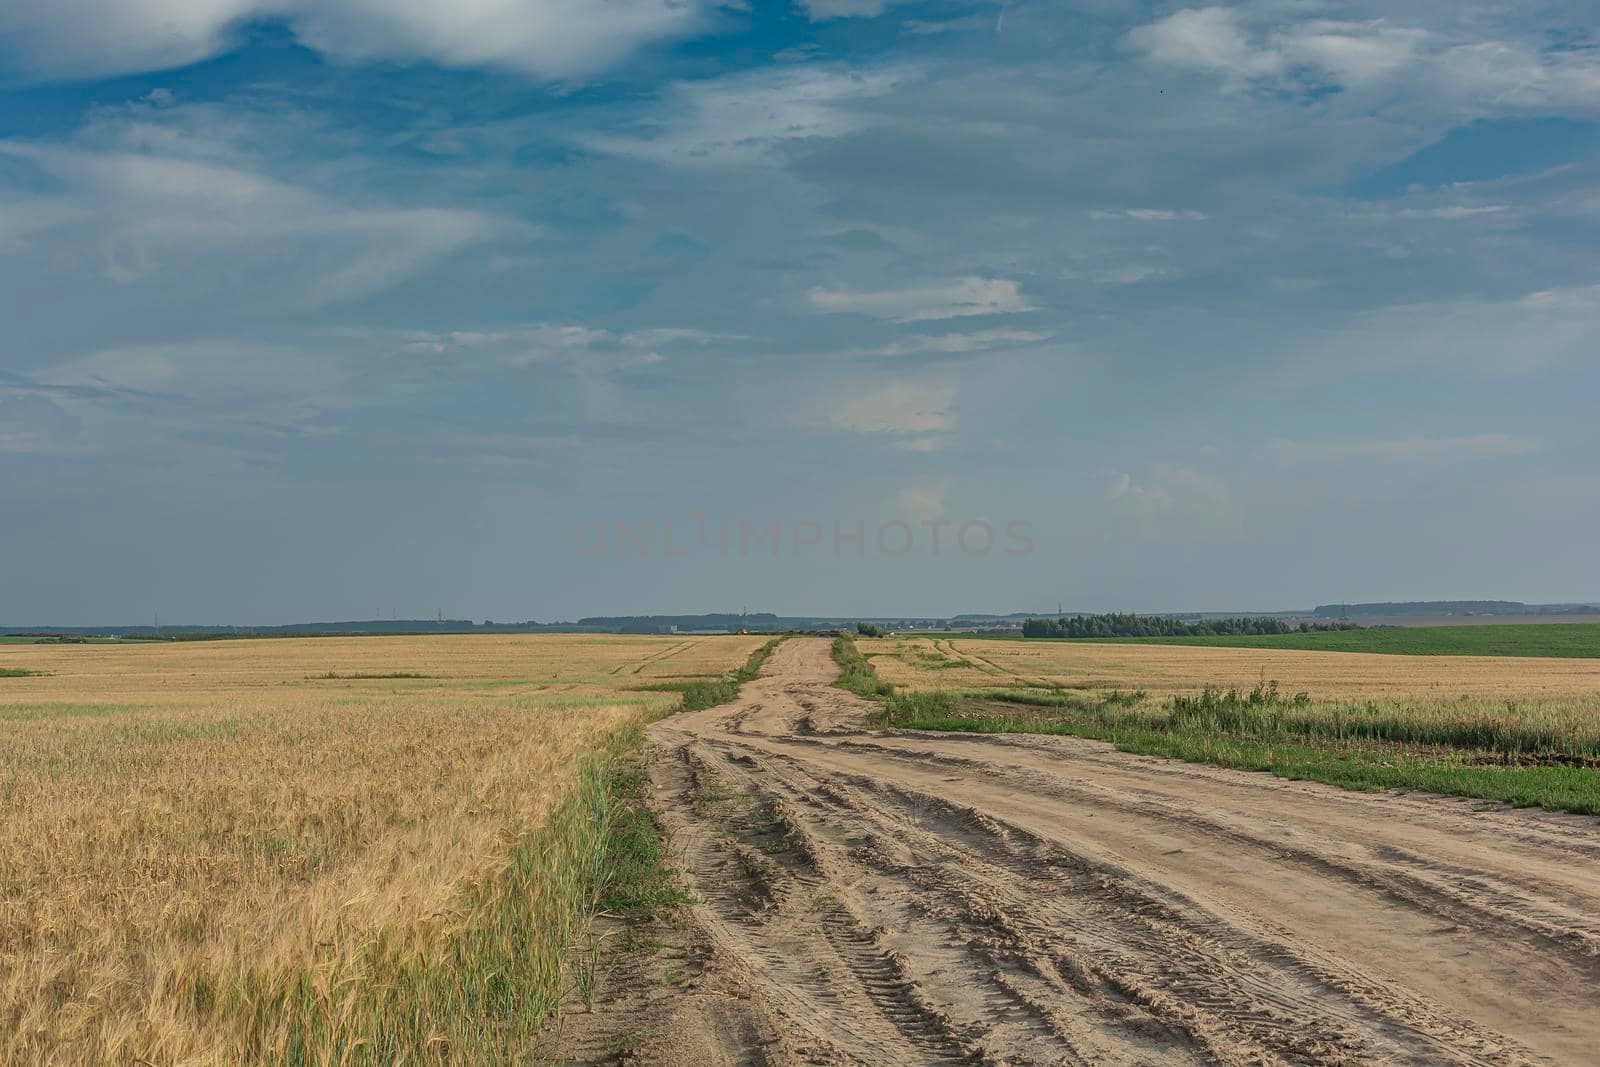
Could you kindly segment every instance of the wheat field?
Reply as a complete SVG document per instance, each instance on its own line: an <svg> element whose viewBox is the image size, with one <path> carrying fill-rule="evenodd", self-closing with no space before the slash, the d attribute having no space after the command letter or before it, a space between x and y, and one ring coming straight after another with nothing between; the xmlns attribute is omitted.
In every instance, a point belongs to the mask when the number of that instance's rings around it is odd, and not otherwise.
<svg viewBox="0 0 1600 1067"><path fill-rule="evenodd" d="M0 680L0 1064L222 1064L244 1062L497 1062L512 1055L561 989L561 943L586 858L585 775L610 739L679 699L642 686L730 671L763 643L762 637L449 636L400 638L336 638L64 646L0 645L0 667L40 673Z"/></svg>
<svg viewBox="0 0 1600 1067"><path fill-rule="evenodd" d="M915 637L858 640L881 679L913 690L1007 688L1025 686L1095 691L1140 690L1153 694L1192 693L1211 687L1248 689L1265 677L1290 692L1306 691L1319 699L1435 699L1474 698L1559 699L1600 695L1600 660L1477 656L1443 657L1203 646Z"/></svg>

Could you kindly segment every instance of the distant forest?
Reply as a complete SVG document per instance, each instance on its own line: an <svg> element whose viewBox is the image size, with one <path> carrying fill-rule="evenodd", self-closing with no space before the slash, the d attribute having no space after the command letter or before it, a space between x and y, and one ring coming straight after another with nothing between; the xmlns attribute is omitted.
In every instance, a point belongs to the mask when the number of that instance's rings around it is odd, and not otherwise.
<svg viewBox="0 0 1600 1067"><path fill-rule="evenodd" d="M1360 629L1356 623L1292 623L1272 617L1210 619L1193 622L1184 622L1169 617L1111 613L1050 619L1031 619L1023 622L1023 637L1057 638L1247 636L1276 635L1331 630Z"/></svg>

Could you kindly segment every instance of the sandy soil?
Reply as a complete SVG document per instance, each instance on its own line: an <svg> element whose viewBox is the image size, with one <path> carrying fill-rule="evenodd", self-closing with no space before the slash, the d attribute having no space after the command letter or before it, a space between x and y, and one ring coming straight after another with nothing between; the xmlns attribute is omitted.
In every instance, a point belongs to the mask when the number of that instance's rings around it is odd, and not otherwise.
<svg viewBox="0 0 1600 1067"><path fill-rule="evenodd" d="M869 705L828 685L835 672L826 640L788 641L737 703L657 723L656 799L697 900L692 917L709 951L696 982L716 991L714 1012L694 996L633 1054L643 1062L798 1063L1593 1063L1600 1044L1600 834L1593 819L1491 810L1441 798L1378 796L1126 754L1077 739L866 733L859 725Z"/></svg>

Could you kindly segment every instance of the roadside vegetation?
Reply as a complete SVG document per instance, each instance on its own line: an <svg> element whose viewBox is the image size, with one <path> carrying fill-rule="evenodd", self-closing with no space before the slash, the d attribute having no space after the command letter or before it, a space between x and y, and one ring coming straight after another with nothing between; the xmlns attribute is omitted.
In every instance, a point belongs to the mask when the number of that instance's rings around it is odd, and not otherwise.
<svg viewBox="0 0 1600 1067"><path fill-rule="evenodd" d="M926 718L939 718L953 713L956 706L950 695L944 692L905 690L879 678L869 659L861 653L852 637L842 636L834 640L832 648L833 659L841 666L841 672L834 685L857 695L882 702L884 708L869 724L878 727L894 725L901 721L914 721Z"/></svg>
<svg viewBox="0 0 1600 1067"><path fill-rule="evenodd" d="M1600 701L1589 695L1536 696L1524 699L1489 697L1392 697L1379 700L1319 699L1307 692L1286 693L1264 676L1251 688L1213 688L1155 696L1140 690L1085 690L1029 686L964 689L908 689L879 680L871 662L850 641L848 650L836 646L836 659L851 666L853 692L881 700L883 709L874 725L915 730L1068 735L1112 743L1123 750L1368 790L1426 791L1600 816Z"/></svg>
<svg viewBox="0 0 1600 1067"><path fill-rule="evenodd" d="M593 992L606 947L593 934L597 914L647 915L680 901L643 798L643 724L680 706L679 693L638 693L639 684L657 678L744 677L769 651L751 636L684 640L539 636L246 642L18 650L28 669L71 663L71 675L19 679L0 692L0 790L8 820L0 868L0 1063L492 1064L541 1061L560 1004ZM410 674L435 679L426 686L392 684Z"/></svg>

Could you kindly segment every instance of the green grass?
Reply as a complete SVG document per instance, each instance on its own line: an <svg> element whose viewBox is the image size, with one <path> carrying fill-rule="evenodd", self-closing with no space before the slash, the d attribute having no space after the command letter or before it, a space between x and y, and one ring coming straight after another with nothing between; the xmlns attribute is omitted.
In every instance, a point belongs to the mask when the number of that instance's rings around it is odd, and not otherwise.
<svg viewBox="0 0 1600 1067"><path fill-rule="evenodd" d="M1551 624L1540 624L1386 628L1253 636L1063 639L1081 643L1170 644L1199 646L1380 653L1384 654L1441 656L1452 655L1512 656L1550 658L1600 658L1600 624Z"/></svg>
<svg viewBox="0 0 1600 1067"><path fill-rule="evenodd" d="M17 668L0 668L0 678L11 678L34 677L46 676L46 672L36 671Z"/></svg>
<svg viewBox="0 0 1600 1067"><path fill-rule="evenodd" d="M60 703L0 704L0 721L22 722L64 718L90 718L108 716L136 710L147 710L144 706Z"/></svg>
<svg viewBox="0 0 1600 1067"><path fill-rule="evenodd" d="M660 831L645 804L649 782L641 745L628 748L626 758L616 761L610 781L610 791L616 802L609 827L602 864L606 880L599 901L599 908L622 919L655 920L690 900L668 866L666 849Z"/></svg>

